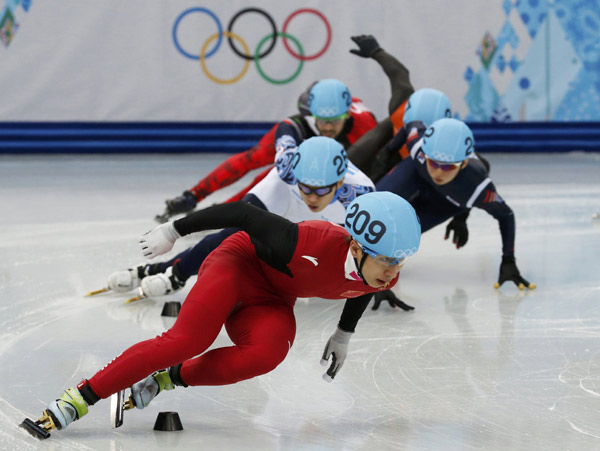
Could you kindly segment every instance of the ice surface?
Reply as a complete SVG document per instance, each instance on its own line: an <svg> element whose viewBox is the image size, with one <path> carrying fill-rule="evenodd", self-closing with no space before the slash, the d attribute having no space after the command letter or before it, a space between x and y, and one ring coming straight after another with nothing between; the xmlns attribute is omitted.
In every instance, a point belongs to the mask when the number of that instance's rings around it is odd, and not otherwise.
<svg viewBox="0 0 600 451"><path fill-rule="evenodd" d="M424 234L420 251L403 269L397 294L417 309L410 313L385 306L365 313L351 342L349 358L333 384L324 383L319 362L324 344L335 327L344 302L313 299L297 302L298 337L287 359L272 373L231 386L179 388L159 396L146 410L126 412L124 426L113 431L109 427L109 401L101 401L81 420L41 443L17 427L25 416L37 419L46 405L66 388L91 375L129 345L163 332L170 322L159 315L166 300L184 301L186 291L172 296L125 305L126 295L107 294L85 299L84 293L104 286L108 273L143 261L135 239L155 225L151 218L162 211L165 199L182 193L222 160L225 155L0 156L0 449L151 450L155 449L298 450L600 450L600 222L591 217L600 211L600 154L538 155L490 154L492 179L517 216L516 259L523 275L539 287L526 294L509 285L494 291L500 259L500 239L497 223L483 211L473 211L469 219L470 243L458 252L444 237L443 225ZM178 411L185 429L181 432L156 432L152 430L158 411ZM245 184L241 182L204 201L202 207L224 199ZM186 236L174 251L185 248L195 239ZM215 345L229 343L223 333Z"/></svg>

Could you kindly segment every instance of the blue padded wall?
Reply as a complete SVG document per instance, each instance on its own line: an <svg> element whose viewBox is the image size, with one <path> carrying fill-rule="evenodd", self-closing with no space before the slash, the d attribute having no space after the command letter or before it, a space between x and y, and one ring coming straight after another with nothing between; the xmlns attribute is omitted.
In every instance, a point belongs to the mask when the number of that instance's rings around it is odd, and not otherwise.
<svg viewBox="0 0 600 451"><path fill-rule="evenodd" d="M147 122L113 123L98 123L0 122L0 153L167 153L190 152L214 152L235 153L251 148L274 124L263 122L249 123L151 123ZM470 123L475 137L476 147L479 152L561 152L577 150L590 151L600 151L600 122L527 122L523 123Z"/></svg>

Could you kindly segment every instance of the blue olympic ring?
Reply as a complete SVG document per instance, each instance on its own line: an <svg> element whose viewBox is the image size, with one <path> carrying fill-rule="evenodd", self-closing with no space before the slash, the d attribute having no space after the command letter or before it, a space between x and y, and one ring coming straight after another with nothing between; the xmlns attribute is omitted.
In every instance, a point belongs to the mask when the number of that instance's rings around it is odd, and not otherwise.
<svg viewBox="0 0 600 451"><path fill-rule="evenodd" d="M206 14L213 18L216 23L218 30L218 37L214 49L205 54L203 58L209 58L219 49L223 38L223 29L219 19L213 12L205 8L197 7L186 9L181 13L176 20L173 26L172 33L172 38L177 49L185 56L191 59L199 60L199 55L190 54L181 47L177 39L177 29L182 19L187 15L194 12L201 12Z"/></svg>

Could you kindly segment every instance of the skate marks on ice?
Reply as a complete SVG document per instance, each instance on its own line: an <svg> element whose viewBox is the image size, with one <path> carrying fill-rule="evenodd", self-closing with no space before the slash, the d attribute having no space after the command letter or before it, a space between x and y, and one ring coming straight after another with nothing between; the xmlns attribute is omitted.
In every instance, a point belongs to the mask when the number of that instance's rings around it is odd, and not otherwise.
<svg viewBox="0 0 600 451"><path fill-rule="evenodd" d="M91 158L51 166L60 172L39 180L40 187L18 181L27 174L10 174L9 183L0 178L0 208L8 208L5 193L17 183L23 183L9 203L36 206L36 214L16 208L10 218L0 218L2 260L0 274L0 376L0 431L1 449L160 449L177 447L219 449L437 449L536 450L597 449L600 443L600 359L597 348L600 325L600 227L589 217L599 209L600 183L596 181L600 164L590 157L523 156L516 165L513 156L491 155L492 173L500 193L514 209L517 220L517 260L524 277L539 286L533 293L522 293L510 284L494 291L499 263L500 241L496 223L484 213L473 211L468 221L471 236L466 247L458 252L443 240L443 226L424 234L421 251L404 267L396 294L417 309L411 313L392 309L384 303L377 312L367 309L351 341L349 356L334 383L324 384L319 362L324 344L334 329L344 303L314 299L297 302L298 333L288 358L270 374L227 387L181 388L159 395L148 409L127 412L122 427L110 429L110 401L99 401L84 418L40 443L17 426L25 417L36 418L61 391L98 370L130 344L157 335L170 326L160 315L163 299L146 299L125 306L126 296L108 293L84 299L83 294L103 285L109 272L142 262L138 256L137 237L155 225L152 219L165 198L180 191L182 177L199 178L197 162L178 156L170 169L184 175L166 186L149 188L143 173L164 164L149 157L146 169L135 159L119 158L119 168L141 176L124 181L101 170L102 160ZM186 430L174 434L151 431L158 411L178 411ZM59 203L72 205L80 214L71 218L60 209L36 200L48 190ZM53 161L28 159L27 164L11 165L12 169L30 172L33 164L42 174ZM111 186L98 179L88 182L95 164ZM51 188L57 177L76 190ZM82 190L89 190L100 205L89 205ZM227 346L230 342L222 333L214 346ZM182 301L186 295L180 293L171 298Z"/></svg>

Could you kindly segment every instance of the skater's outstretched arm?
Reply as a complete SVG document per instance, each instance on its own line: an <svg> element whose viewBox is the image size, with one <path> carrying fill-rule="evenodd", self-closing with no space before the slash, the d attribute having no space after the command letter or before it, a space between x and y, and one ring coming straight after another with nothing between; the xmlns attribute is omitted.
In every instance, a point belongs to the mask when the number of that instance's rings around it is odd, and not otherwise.
<svg viewBox="0 0 600 451"><path fill-rule="evenodd" d="M408 69L399 61L380 47L376 39L370 35L361 35L350 38L358 45L358 49L351 49L350 52L365 58L371 58L378 62L388 77L391 88L391 96L388 107L391 117L396 111L410 96L415 91L410 81ZM370 176L372 162L378 153L394 135L394 127L391 119L386 118L374 128L365 134L348 149L348 158L364 172Z"/></svg>
<svg viewBox="0 0 600 451"><path fill-rule="evenodd" d="M370 35L351 36L352 40L358 45L359 49L351 49L350 52L359 56L366 58L371 58L378 62L388 77L391 87L391 98L389 104L389 114L391 115L403 102L407 100L415 90L410 81L408 69L399 61L380 47L374 36Z"/></svg>
<svg viewBox="0 0 600 451"><path fill-rule="evenodd" d="M339 322L336 330L326 343L321 360L321 366L330 366L322 377L326 381L331 383L343 365L348 352L349 342L352 335L358 322L366 308L373 294L369 293L355 298L347 299ZM331 363L328 362L331 358Z"/></svg>
<svg viewBox="0 0 600 451"><path fill-rule="evenodd" d="M298 226L291 221L245 202L234 202L232 203L216 205L193 213L181 219L163 224L150 231L141 237L139 241L144 256L151 258L165 253L171 250L175 241L182 236L199 231L233 227L241 229L250 235L259 257L275 268L285 273L290 273L285 266L291 259L295 250L298 238Z"/></svg>

